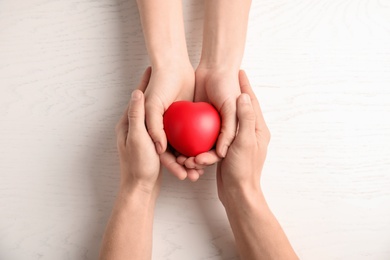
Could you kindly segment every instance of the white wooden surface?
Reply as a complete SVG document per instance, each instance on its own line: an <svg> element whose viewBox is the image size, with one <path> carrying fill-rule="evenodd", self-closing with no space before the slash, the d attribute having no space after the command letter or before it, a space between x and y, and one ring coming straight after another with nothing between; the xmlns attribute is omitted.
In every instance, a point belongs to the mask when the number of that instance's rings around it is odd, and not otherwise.
<svg viewBox="0 0 390 260"><path fill-rule="evenodd" d="M246 69L262 105L266 119L273 134L268 158L263 175L262 184L271 207L284 228L301 259L390 259L390 0L385 0L259 0L252 3L246 51L242 67ZM103 230L109 215L118 185L118 159L116 154L114 128L131 91L148 63L135 0L0 0L0 260L36 259L96 259ZM230 228L216 194L215 178L211 170L197 183L177 181L165 172L163 187L157 206L154 231L154 259L236 259ZM202 1L183 1L190 57L196 65L201 45Z"/></svg>

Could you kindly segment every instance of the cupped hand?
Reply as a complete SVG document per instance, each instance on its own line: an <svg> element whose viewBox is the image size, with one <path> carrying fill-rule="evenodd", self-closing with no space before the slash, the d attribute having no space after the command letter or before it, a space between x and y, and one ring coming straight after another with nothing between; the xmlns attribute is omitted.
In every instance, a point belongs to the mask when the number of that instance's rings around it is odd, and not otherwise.
<svg viewBox="0 0 390 260"><path fill-rule="evenodd" d="M200 67L198 67L195 73L195 95L194 102L203 101L211 103L219 112L222 120L221 129L216 145L215 149L198 155L194 157L179 156L176 161L188 169L193 169L200 170L221 160L226 154L235 136L237 128L236 111L236 101L241 92L240 91L238 76L239 72L235 69L225 70L211 69ZM195 180L199 178L195 171L192 177Z"/></svg>
<svg viewBox="0 0 390 260"><path fill-rule="evenodd" d="M233 69L229 70L223 70L198 68L195 75L196 79L195 92L195 101L203 101L210 102L220 113L222 121L220 134L217 141L216 150L217 155L222 158L226 156L227 151L235 136L237 127L236 112L236 99L240 94L240 90L238 78L238 71Z"/></svg>
<svg viewBox="0 0 390 260"><path fill-rule="evenodd" d="M163 116L165 112L172 103L179 100L184 100L193 101L195 84L195 76L193 68L191 64L179 64L175 67L157 68L153 68L152 71L149 83L145 92L146 124L149 133L155 145L157 151L160 156L161 163L172 173L181 180L188 177L192 180L192 176L201 174L204 170L189 169L178 163L176 159L177 155L167 148L167 141L163 124Z"/></svg>
<svg viewBox="0 0 390 260"><path fill-rule="evenodd" d="M248 79L244 71L240 71L239 76L240 88L242 93L237 100L237 106L238 130L234 140L231 145L227 153L225 158L220 161L217 168L217 178L218 194L221 201L225 206L226 200L226 196L233 195L237 191L260 191L260 179L261 173L267 152L267 148L270 140L270 132L265 122L257 99L251 87Z"/></svg>
<svg viewBox="0 0 390 260"><path fill-rule="evenodd" d="M143 92L148 84L152 69L148 68L145 72L137 90L133 91L128 105L116 127L117 139L117 147L119 152L121 173L121 190L125 191L135 188L140 188L147 192L153 192L158 185L160 173L160 160L155 148L154 144L145 127L145 116L144 97Z"/></svg>

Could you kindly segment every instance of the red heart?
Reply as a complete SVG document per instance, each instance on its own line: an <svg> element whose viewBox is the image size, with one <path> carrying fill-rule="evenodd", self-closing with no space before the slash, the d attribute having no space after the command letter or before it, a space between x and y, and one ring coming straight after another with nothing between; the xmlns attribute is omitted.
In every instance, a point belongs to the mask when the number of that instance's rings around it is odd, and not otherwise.
<svg viewBox="0 0 390 260"><path fill-rule="evenodd" d="M172 103L165 113L163 118L164 128L168 141L173 148L180 153L186 156L191 157L210 150L214 146L220 131L221 120L218 112L211 104L204 102L177 101L177 102Z"/></svg>

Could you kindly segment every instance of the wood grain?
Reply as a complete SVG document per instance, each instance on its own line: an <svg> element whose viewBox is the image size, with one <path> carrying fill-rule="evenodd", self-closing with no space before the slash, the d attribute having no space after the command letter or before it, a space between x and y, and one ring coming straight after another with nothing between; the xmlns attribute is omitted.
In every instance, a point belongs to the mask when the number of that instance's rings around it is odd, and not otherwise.
<svg viewBox="0 0 390 260"><path fill-rule="evenodd" d="M245 55L242 66L249 75L272 133L271 145L261 183L271 207L283 226L301 259L390 259L390 2L385 0L323 0L313 1L263 0L252 3ZM96 259L102 234L111 209L119 181L114 129L130 93L148 62L135 0L53 0L5 0L0 3L0 259ZM224 211L217 198L214 169L210 169L198 183L179 182L165 172L162 192L157 205L154 229L153 259L237 259L232 236ZM201 47L203 7L201 1L183 1L189 54L194 66L198 61Z"/></svg>

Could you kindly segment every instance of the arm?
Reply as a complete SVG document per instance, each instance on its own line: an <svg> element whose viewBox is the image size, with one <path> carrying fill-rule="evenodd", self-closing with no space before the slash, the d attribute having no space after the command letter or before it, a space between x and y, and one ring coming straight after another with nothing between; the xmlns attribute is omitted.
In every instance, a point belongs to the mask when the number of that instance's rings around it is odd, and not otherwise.
<svg viewBox="0 0 390 260"><path fill-rule="evenodd" d="M198 69L207 69L225 71L235 71L238 75L244 51L249 12L251 3L251 0L232 0L228 1L224 0L212 0L214 1L205 0L205 12L203 44L202 50L201 59Z"/></svg>
<svg viewBox="0 0 390 260"><path fill-rule="evenodd" d="M177 160L181 165L185 165L187 169L201 169L217 162L226 155L228 149L235 136L237 126L236 115L236 99L240 94L240 90L238 80L238 75L244 51L248 20L251 0L204 0L205 12L203 34L203 42L201 59L195 73L195 101L204 101L212 103L220 113L222 118L221 132L217 141L216 149L199 155L194 158L188 158L180 155ZM197 179L199 175L192 178Z"/></svg>
<svg viewBox="0 0 390 260"><path fill-rule="evenodd" d="M156 150L161 156L161 163L179 179L183 179L187 177L187 169L176 162L176 157L167 150L167 141L163 127L163 115L167 108L176 100L188 100L192 101L194 96L195 78L194 71L188 56L186 43L181 0L137 0L145 40L152 68L152 75L147 89L145 92L146 123L148 131L155 144Z"/></svg>
<svg viewBox="0 0 390 260"><path fill-rule="evenodd" d="M219 111L222 117L222 126L221 133L218 139L216 149L217 154L221 157L225 157L227 150L234 138L237 126L236 117L236 100L240 93L238 81L238 75L244 51L249 13L251 2L250 0L215 0L211 1L205 0L205 13L202 52L201 59L196 71L196 85L195 100L210 101Z"/></svg>
<svg viewBox="0 0 390 260"><path fill-rule="evenodd" d="M250 87L249 82L244 72L240 72L239 78L242 95L237 100L237 115L239 123L239 129L237 135L228 151L226 158L219 163L217 170L217 181L219 197L225 208L235 239L238 250L242 259L298 259L287 238L283 230L269 208L263 195L260 184L260 176L266 156L267 147L270 139L270 134L263 117L260 107L256 98Z"/></svg>
<svg viewBox="0 0 390 260"><path fill-rule="evenodd" d="M129 105L116 128L117 134L117 144L120 157L121 178L120 189L109 221L103 239L100 255L100 259L104 260L133 259L151 259L152 245L152 232L154 209L160 186L160 166L159 157L155 150L154 144L146 130L144 122L145 118L144 103L144 97L142 91L136 89L132 95ZM149 81L150 73L150 68L145 72L143 80L138 89L144 90Z"/></svg>
<svg viewBox="0 0 390 260"><path fill-rule="evenodd" d="M227 214L235 239L238 250L242 259L298 259L291 246L282 228L268 206L263 195L259 190L247 192L242 192L248 187L243 187L238 195L236 192L235 197L229 197L225 207Z"/></svg>
<svg viewBox="0 0 390 260"><path fill-rule="evenodd" d="M132 259L151 259L152 247L152 233L154 210L156 200L156 196L149 193L146 193L140 189L135 187L133 191L129 192L120 192L117 197L111 217L107 226L102 245L100 258L101 260Z"/></svg>
<svg viewBox="0 0 390 260"><path fill-rule="evenodd" d="M167 66L176 66L176 63L189 63L189 59L187 51L183 18L182 11L182 4L181 0L137 0L145 41L149 56L153 69L165 68Z"/></svg>

